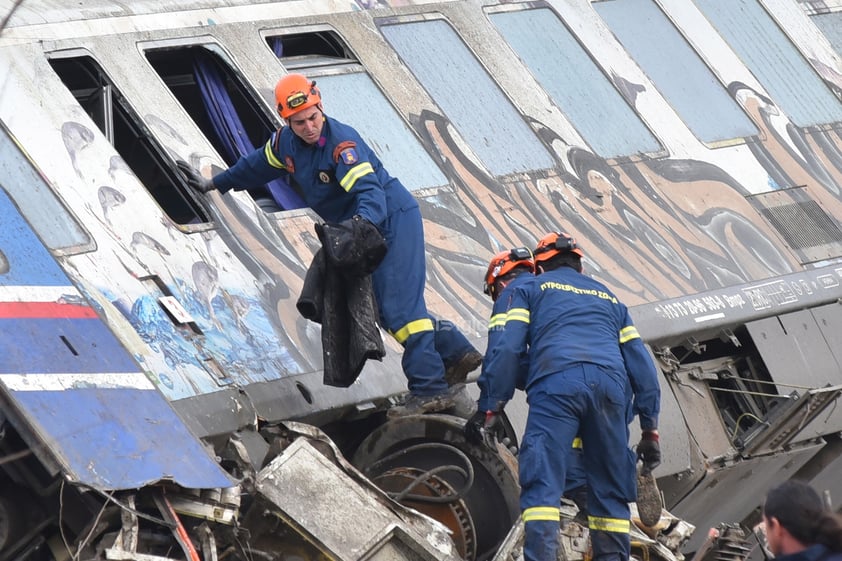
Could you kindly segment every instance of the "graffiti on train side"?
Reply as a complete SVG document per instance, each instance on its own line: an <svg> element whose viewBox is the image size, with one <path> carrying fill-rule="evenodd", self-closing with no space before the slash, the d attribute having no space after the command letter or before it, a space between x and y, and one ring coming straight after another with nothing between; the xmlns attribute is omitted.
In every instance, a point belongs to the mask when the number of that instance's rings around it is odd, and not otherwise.
<svg viewBox="0 0 842 561"><path fill-rule="evenodd" d="M461 149L450 122L440 114L425 112L412 120L424 143L450 180L451 186L418 194L425 220L428 255L428 307L433 314L452 319L471 335L482 336L490 302L481 290L481 278L488 256L502 248L534 243L546 231L562 228L579 239L586 251L588 271L608 284L626 303L636 305L763 279L799 270L801 266L781 237L746 199L764 185L777 188L806 184L811 195L833 215L842 215L842 139L837 128L801 130L776 117L776 106L740 83L729 89L748 112L762 133L747 140L734 163L750 154L768 175L749 186L721 166L699 159L634 157L608 161L566 141L540 122L530 122L533 129L554 152L555 169L498 178L489 174ZM239 198L212 193L210 198L216 230L199 234L205 243L192 244L193 261L180 269L172 264L180 260L168 259L168 282L206 331L202 346L172 323L152 298L150 307L142 286L135 294L112 295L114 303L157 353L156 338L180 338L177 355L159 356L157 372L169 372L170 379L160 380L174 398L218 388L221 381L207 374L201 360L210 347L229 363L239 365L233 383L247 383L321 368L321 349L318 327L301 318L294 306L307 268L317 248L312 214L264 215ZM126 194L113 185L99 187L96 216L125 252L145 264L149 250L163 256L173 252L153 231L134 232L131 240L124 240L110 227L115 208L127 205ZM73 168L92 135L77 122L62 127ZM232 253L252 279L251 286L236 286L216 275ZM664 314L702 313L743 302L689 302ZM172 373L184 372L180 382L171 380ZM98 290L110 294L104 277ZM223 323L237 328L221 330Z"/></svg>
<svg viewBox="0 0 842 561"><path fill-rule="evenodd" d="M493 240L499 247L533 243L543 232L561 227L580 239L585 248L589 272L605 281L625 300L635 304L791 272L796 264L788 255L785 246L776 242L771 228L757 220L757 213L745 199L747 190L720 168L703 161L646 159L610 163L579 147L569 147L555 171L499 181L478 169L466 155L459 153L447 122L436 114L423 114L420 119L428 144L456 175L456 195L486 227L486 240ZM498 249L469 230L460 238L487 245L489 253ZM699 200L708 202L694 209ZM431 222L441 222L434 213Z"/></svg>

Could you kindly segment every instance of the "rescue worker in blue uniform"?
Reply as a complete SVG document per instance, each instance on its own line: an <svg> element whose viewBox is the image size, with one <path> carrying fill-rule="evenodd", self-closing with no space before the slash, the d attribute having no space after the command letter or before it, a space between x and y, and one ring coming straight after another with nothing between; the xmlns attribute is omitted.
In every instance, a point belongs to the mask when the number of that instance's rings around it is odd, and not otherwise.
<svg viewBox="0 0 842 561"><path fill-rule="evenodd" d="M499 340L504 334L504 328L513 290L533 277L535 273L535 263L532 251L524 246L497 253L492 257L485 275L483 286L484 293L490 296L493 303L487 336L487 352L492 353L499 348ZM581 438L576 437L573 442L565 485L564 495L575 502L586 525L587 476L584 470ZM483 409L478 409L465 426L465 433L468 440L478 444L482 442L487 434L495 428L491 424L497 421L498 416ZM520 362L516 388L524 391L528 369L528 356L524 352ZM476 382L483 392L486 385L486 377L482 373ZM507 401L513 396L508 396Z"/></svg>
<svg viewBox="0 0 842 561"><path fill-rule="evenodd" d="M215 188L224 193L231 189L239 190L263 184L285 174L298 189L306 203L325 221L367 220L376 226L385 237L388 249L383 260L371 276L382 324L404 348L402 366L408 381L409 395L404 406L392 410L399 414L416 414L447 409L455 404L467 373L479 366L482 356L455 326L435 330L436 321L427 311L424 295L426 261L422 218L417 202L407 189L385 169L377 156L354 129L324 114L320 92L315 83L300 74L287 74L276 83L275 94L279 114L288 125L275 132L265 146L241 158L234 166L208 180L185 162L177 162L190 185L203 193ZM450 373L451 386L445 381L445 362L458 371Z"/></svg>
<svg viewBox="0 0 842 561"><path fill-rule="evenodd" d="M588 479L588 520L594 561L628 561L630 554L630 526L628 502L635 500L635 465L638 458L650 471L661 462L657 428L660 405L660 391L656 368L636 330L627 309L605 285L581 273L583 252L569 235L553 232L541 239L534 253L539 275L512 290L502 334L494 352L487 352L482 375L484 379L478 406L488 417L500 413L516 387L518 367L524 352L528 352L526 387L529 414L519 457L522 517L525 529L524 554L525 561L556 561L558 556L559 502L565 483L569 451L575 436L580 435L584 443L584 461ZM628 448L631 400L626 388L630 382L642 432L636 455Z"/></svg>

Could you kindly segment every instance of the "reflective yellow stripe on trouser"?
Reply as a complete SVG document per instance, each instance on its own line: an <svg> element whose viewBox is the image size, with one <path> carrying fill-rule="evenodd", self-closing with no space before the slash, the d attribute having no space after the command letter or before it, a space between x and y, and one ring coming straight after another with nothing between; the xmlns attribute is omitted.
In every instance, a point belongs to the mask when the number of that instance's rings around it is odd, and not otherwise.
<svg viewBox="0 0 842 561"><path fill-rule="evenodd" d="M409 322L399 329L393 332L390 332L397 342L403 345L410 336L422 332L434 330L433 322L429 317Z"/></svg>
<svg viewBox="0 0 842 561"><path fill-rule="evenodd" d="M588 516L588 526L590 530L630 534L630 521L626 519L605 518L592 516Z"/></svg>
<svg viewBox="0 0 842 561"><path fill-rule="evenodd" d="M560 522L560 511L558 507L542 506L544 507L532 507L523 511L522 515L522 519L524 522L537 521L551 521Z"/></svg>

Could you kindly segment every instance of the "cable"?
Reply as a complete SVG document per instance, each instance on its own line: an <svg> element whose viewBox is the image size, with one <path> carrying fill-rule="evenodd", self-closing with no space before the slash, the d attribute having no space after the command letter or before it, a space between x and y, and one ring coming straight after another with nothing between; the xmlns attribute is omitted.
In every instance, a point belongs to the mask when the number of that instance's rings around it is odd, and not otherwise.
<svg viewBox="0 0 842 561"><path fill-rule="evenodd" d="M110 495L94 487L82 483L78 483L77 486L91 490L99 494L120 508L137 516L152 522L166 527L172 530L176 528L176 525L167 521L147 514L130 507L122 503Z"/></svg>
<svg viewBox="0 0 842 561"><path fill-rule="evenodd" d="M59 493L59 510L58 523L60 536L67 552L73 560L78 561L80 555L82 550L91 538L96 529L97 525L103 514L108 503L104 502L95 519L91 524L90 529L86 537L80 542L76 548L76 553L72 552L71 548L64 531L63 519L64 501L63 502L65 483L66 481L62 478Z"/></svg>
<svg viewBox="0 0 842 561"><path fill-rule="evenodd" d="M734 429L730 441L733 443L737 435L737 431L739 430L741 420L746 417L752 418L761 424L769 425L769 423L749 412L745 412L740 415L736 418Z"/></svg>
<svg viewBox="0 0 842 561"><path fill-rule="evenodd" d="M793 399L793 397L788 395L772 394L760 392L756 392L745 390L739 390L724 388L720 388L712 386L708 387L711 391L715 391L729 393L735 393L739 394L760 396L764 397Z"/></svg>
<svg viewBox="0 0 842 561"><path fill-rule="evenodd" d="M472 480L458 492L451 495L446 495L435 497L411 494L409 492L419 484L428 480L433 476L441 472L450 471L455 471L468 480L468 474L463 470L457 466L451 465L445 465L436 467L421 474L411 481L404 490L393 497L395 501L400 502L407 499L425 502L438 503L449 503L457 500L472 487Z"/></svg>
<svg viewBox="0 0 842 561"><path fill-rule="evenodd" d="M790 388L811 390L822 389L818 387L797 385L793 384L787 384L766 380L757 379L740 377L741 376L728 376L721 379L724 380L735 380L776 386Z"/></svg>
<svg viewBox="0 0 842 561"><path fill-rule="evenodd" d="M409 499L420 502L435 503L445 503L454 502L462 497L472 487L474 480L474 473L473 466L467 455L457 448L448 444L433 442L428 442L414 445L404 448L392 454L385 456L374 463L365 470L368 475L378 467L400 456L405 455L411 451L434 448L444 449L458 456L465 464L467 471L456 465L448 465L438 466L421 474L411 481L407 487L400 493L386 493L396 501ZM466 480L466 484L457 492L451 495L433 497L408 493L420 483L427 480L434 475L446 471L454 471L460 474ZM381 473L376 477L379 478L385 474Z"/></svg>

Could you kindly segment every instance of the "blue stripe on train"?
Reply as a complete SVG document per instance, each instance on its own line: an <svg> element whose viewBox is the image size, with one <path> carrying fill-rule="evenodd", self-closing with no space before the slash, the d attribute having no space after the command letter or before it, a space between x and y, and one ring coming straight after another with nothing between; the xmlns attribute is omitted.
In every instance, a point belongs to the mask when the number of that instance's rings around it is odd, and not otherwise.
<svg viewBox="0 0 842 561"><path fill-rule="evenodd" d="M0 319L0 373L37 373L136 372L140 369L134 359L117 343L108 327L98 319L40 319Z"/></svg>
<svg viewBox="0 0 842 561"><path fill-rule="evenodd" d="M82 482L101 489L138 488L161 479L173 478L186 488L228 487L232 483L216 464L209 460L207 452L198 440L191 436L156 390L112 389L83 388L59 391L12 392L14 399L36 421L43 445L58 455L61 463Z"/></svg>
<svg viewBox="0 0 842 561"><path fill-rule="evenodd" d="M6 416L25 438L36 435L26 443L42 454L50 454L72 479L100 489L131 489L162 479L170 479L186 487L197 488L229 487L233 483L157 390L88 387L51 391L14 391L0 381L0 390L12 404ZM5 374L47 373L30 376L52 376L48 372L61 373L92 374L90 380L96 380L96 374L112 372L140 373L140 367L101 319L6 319L0 322L0 363ZM0 286L13 290L21 286L72 286L71 282L23 219L0 185L0 249L8 262L8 270L0 276Z"/></svg>

